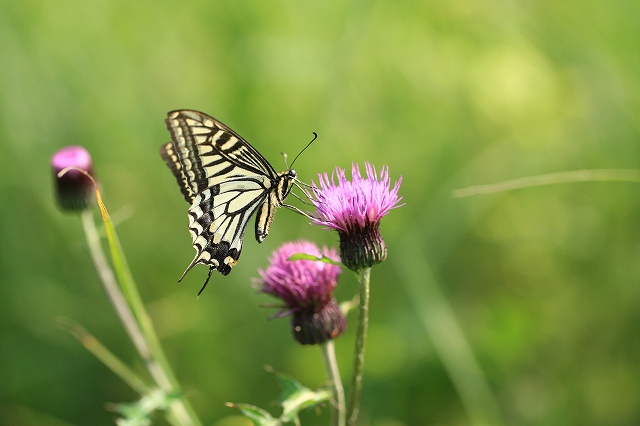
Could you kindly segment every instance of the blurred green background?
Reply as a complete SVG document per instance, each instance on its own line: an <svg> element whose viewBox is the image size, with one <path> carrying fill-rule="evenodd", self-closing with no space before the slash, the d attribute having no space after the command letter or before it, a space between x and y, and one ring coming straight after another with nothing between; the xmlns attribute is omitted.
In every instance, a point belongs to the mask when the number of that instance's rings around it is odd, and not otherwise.
<svg viewBox="0 0 640 426"><path fill-rule="evenodd" d="M63 214L54 206L49 158L61 146L77 143L88 147L126 254L175 371L205 424L226 425L238 412L223 405L227 401L252 403L276 412L277 383L263 368L266 363L314 388L325 383L319 350L295 344L286 319L266 320L274 311L259 306L272 300L255 292L249 283L274 249L287 240L302 238L335 245L338 238L286 209L278 212L269 238L259 246L249 233L240 262L227 278L216 274L199 301L196 296L207 270L197 266L180 285L176 282L194 255L187 228L187 206L157 150L169 137L163 121L167 111L180 108L201 109L231 126L263 153L277 169L284 169L280 151L295 155L317 131L319 139L295 164L303 181L355 161L389 166L392 179L403 177L401 192L406 205L385 217L382 229L390 254L372 273L371 324L361 417L362 425L392 426L432 424L621 425L640 424L640 185L631 183L583 183L555 185L460 199L451 198L453 188L573 169L637 168L640 156L640 4L634 0L382 2L206 1L187 2L45 0L0 3L0 421L5 424L113 424L114 414L105 409L106 403L134 401L138 396L54 323L61 316L81 323L124 360L143 370L104 294L89 258L78 217ZM349 375L354 327L336 341L345 382ZM337 294L342 301L357 290L353 275L344 273ZM303 414L303 425L328 424L327 409Z"/></svg>

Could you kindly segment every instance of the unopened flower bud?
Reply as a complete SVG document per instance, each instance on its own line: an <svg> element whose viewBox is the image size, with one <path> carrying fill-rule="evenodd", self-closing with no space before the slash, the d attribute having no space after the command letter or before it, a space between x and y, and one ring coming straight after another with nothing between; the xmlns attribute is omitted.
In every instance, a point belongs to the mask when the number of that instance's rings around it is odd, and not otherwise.
<svg viewBox="0 0 640 426"><path fill-rule="evenodd" d="M80 146L67 146L57 151L53 156L51 162L54 175L56 193L56 197L58 204L63 211L74 212L82 211L90 206L94 197L94 187L93 183L89 177L77 169L83 170L92 175L92 161L89 152L84 148ZM60 176L59 173L68 167L73 167Z"/></svg>

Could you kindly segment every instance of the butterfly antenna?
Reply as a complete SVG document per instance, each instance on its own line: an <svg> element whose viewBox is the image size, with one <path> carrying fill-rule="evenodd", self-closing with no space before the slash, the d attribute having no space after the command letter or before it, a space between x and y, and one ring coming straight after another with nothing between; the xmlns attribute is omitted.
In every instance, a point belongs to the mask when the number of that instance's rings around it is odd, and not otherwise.
<svg viewBox="0 0 640 426"><path fill-rule="evenodd" d="M215 269L211 267L210 267L208 275L206 280L197 295L197 298L200 298L199 297L207 285L211 277L212 273L212 271Z"/></svg>
<svg viewBox="0 0 640 426"><path fill-rule="evenodd" d="M290 168L287 163L288 156L286 152L280 152L280 153L283 157L285 165L285 168L288 170L290 170Z"/></svg>
<svg viewBox="0 0 640 426"><path fill-rule="evenodd" d="M300 155L316 140L318 136L316 132L312 132L314 136L312 140L302 149L294 159L292 162L290 167L288 167L289 171L293 165ZM285 165L286 163L286 155L285 157Z"/></svg>

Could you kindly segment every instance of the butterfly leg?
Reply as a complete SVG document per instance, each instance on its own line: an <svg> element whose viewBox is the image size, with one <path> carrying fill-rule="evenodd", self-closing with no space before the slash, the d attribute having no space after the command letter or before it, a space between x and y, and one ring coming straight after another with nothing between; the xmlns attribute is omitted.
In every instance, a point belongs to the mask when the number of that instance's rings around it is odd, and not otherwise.
<svg viewBox="0 0 640 426"><path fill-rule="evenodd" d="M198 298L203 291L207 285L211 277L212 273L214 269L213 267L210 267L209 272L207 278L199 292L198 291L197 298Z"/></svg>

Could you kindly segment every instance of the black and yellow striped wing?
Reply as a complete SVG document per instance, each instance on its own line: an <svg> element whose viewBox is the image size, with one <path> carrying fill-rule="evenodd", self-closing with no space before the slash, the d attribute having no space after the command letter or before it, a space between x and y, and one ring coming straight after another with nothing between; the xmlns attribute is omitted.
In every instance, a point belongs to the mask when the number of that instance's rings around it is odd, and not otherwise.
<svg viewBox="0 0 640 426"><path fill-rule="evenodd" d="M291 188L296 175L292 169L278 174L265 158L239 135L219 121L203 113L190 110L177 110L169 113L165 122L173 140L160 148L160 153L175 177L185 198L191 205L188 211L190 233L197 254L182 277L196 264L201 263L210 267L209 276L214 269L226 276L236 263L241 253L244 234L249 220L254 213L258 212L255 227L256 239L261 243L268 234L275 210L282 205Z"/></svg>

